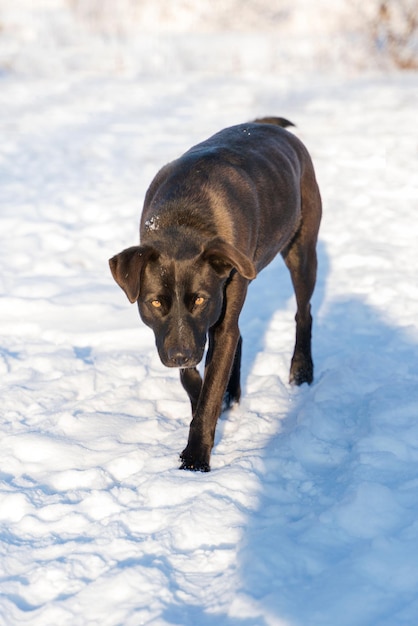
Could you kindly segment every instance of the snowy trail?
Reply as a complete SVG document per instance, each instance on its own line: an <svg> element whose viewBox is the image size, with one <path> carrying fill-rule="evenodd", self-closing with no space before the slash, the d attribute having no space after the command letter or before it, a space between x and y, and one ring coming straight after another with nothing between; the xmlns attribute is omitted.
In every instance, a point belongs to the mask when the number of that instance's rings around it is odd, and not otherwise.
<svg viewBox="0 0 418 626"><path fill-rule="evenodd" d="M164 625L289 626L410 626L418 621L418 373L416 209L418 201L417 75L366 77L350 80L299 77L292 82L271 78L187 75L161 80L62 79L47 81L2 77L0 93L0 204L1 322L0 363L2 387L0 478L0 624L135 626L142 624ZM244 340L242 405L221 417L209 475L178 472L178 457L187 437L190 410L176 373L162 367L152 337L111 279L106 260L121 248L135 243L142 198L154 173L163 164L219 128L264 114L281 114L295 122L314 159L325 207L319 250L320 274L314 300L314 336L315 382L310 388L292 389L286 384L294 334L294 304L288 273L279 258L252 283L241 323Z"/></svg>

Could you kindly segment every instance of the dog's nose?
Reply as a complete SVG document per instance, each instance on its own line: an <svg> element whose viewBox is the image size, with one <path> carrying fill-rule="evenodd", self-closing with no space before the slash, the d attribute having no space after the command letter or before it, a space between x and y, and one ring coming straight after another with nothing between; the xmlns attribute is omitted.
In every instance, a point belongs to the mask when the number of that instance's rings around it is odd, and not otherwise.
<svg viewBox="0 0 418 626"><path fill-rule="evenodd" d="M192 350L186 348L182 349L176 348L172 348L167 351L167 355L170 363L173 367L184 367L188 365L191 361L193 355Z"/></svg>

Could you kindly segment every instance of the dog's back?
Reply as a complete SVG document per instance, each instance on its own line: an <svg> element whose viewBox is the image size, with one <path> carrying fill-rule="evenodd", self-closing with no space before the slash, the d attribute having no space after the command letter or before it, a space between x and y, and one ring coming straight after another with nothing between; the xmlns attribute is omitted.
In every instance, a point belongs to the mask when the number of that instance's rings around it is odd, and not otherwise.
<svg viewBox="0 0 418 626"><path fill-rule="evenodd" d="M297 137L284 129L293 123L282 117L265 117L246 124L237 125L223 130L191 148L179 158L163 167L152 182L146 195L140 230L143 244L158 241L162 232L170 233L172 251L184 249L184 243L192 236L195 241L217 236L229 242L253 260L259 272L288 244L300 225L302 213L301 191L304 176L314 177L312 164L307 150Z"/></svg>

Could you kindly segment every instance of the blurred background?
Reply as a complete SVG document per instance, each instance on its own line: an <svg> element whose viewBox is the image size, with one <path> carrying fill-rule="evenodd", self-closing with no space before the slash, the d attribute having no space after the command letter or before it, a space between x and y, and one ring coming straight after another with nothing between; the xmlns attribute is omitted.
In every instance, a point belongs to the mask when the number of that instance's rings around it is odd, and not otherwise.
<svg viewBox="0 0 418 626"><path fill-rule="evenodd" d="M416 0L274 0L107 0L0 0L0 73L48 77L62 73L113 75L129 77L181 72L235 73L270 72L290 73L314 71L353 73L368 71L416 70L418 66L418 13Z"/></svg>

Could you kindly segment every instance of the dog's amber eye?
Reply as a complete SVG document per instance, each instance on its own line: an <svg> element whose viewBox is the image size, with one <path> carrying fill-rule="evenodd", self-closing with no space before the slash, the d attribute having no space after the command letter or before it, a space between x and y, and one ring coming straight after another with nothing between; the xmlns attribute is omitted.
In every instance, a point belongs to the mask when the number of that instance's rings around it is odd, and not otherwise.
<svg viewBox="0 0 418 626"><path fill-rule="evenodd" d="M204 303L205 299L203 297L199 296L197 298L196 296L194 303L196 306L200 306Z"/></svg>
<svg viewBox="0 0 418 626"><path fill-rule="evenodd" d="M161 306L161 302L157 299L151 301L151 305L155 308L160 308Z"/></svg>

